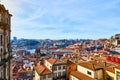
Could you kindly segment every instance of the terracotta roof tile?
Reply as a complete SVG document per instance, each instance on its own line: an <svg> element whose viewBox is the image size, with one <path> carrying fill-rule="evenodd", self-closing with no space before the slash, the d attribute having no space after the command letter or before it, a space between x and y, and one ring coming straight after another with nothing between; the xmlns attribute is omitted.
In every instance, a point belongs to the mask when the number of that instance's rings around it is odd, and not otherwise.
<svg viewBox="0 0 120 80"><path fill-rule="evenodd" d="M66 63L57 59L50 58L51 59L47 59L49 60L47 61L53 65L54 64L62 64Z"/></svg>
<svg viewBox="0 0 120 80"><path fill-rule="evenodd" d="M24 54L22 53L26 50L20 50L15 53L17 54Z"/></svg>
<svg viewBox="0 0 120 80"><path fill-rule="evenodd" d="M53 73L44 65L37 65L35 68L35 69L39 75L44 75Z"/></svg>
<svg viewBox="0 0 120 80"><path fill-rule="evenodd" d="M71 65L75 65L75 63L69 60L67 62L67 66Z"/></svg>
<svg viewBox="0 0 120 80"><path fill-rule="evenodd" d="M115 71L114 66L110 66L112 67L108 67L106 70L110 72L115 73Z"/></svg>
<svg viewBox="0 0 120 80"><path fill-rule="evenodd" d="M80 72L76 71L72 71L70 74L81 80L97 80L95 79L90 77Z"/></svg>
<svg viewBox="0 0 120 80"><path fill-rule="evenodd" d="M42 66L45 68L43 72L42 71L42 75L49 74L51 74L53 72L51 71L44 65Z"/></svg>
<svg viewBox="0 0 120 80"><path fill-rule="evenodd" d="M93 61L88 61L90 62L82 62L78 64L81 66L87 68L94 71L95 70L103 67L100 66L95 64L97 62Z"/></svg>
<svg viewBox="0 0 120 80"><path fill-rule="evenodd" d="M48 62L52 64L54 64L56 61L56 59L51 58L47 60L49 61Z"/></svg>
<svg viewBox="0 0 120 80"><path fill-rule="evenodd" d="M117 66L114 68L120 69L120 65L118 66Z"/></svg>
<svg viewBox="0 0 120 80"><path fill-rule="evenodd" d="M24 71L26 70L22 67L24 66L20 66L20 70L19 68L18 72L23 71Z"/></svg>

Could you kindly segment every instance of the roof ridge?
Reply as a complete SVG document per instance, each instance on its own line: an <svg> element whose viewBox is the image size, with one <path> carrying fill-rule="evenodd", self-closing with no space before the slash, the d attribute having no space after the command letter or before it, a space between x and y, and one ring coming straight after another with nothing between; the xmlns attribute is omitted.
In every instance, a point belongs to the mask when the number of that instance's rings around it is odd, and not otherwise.
<svg viewBox="0 0 120 80"><path fill-rule="evenodd" d="M54 64L57 62L57 59L55 59Z"/></svg>
<svg viewBox="0 0 120 80"><path fill-rule="evenodd" d="M42 65L40 66L44 69L41 71L42 74L43 72L45 69L46 68Z"/></svg>

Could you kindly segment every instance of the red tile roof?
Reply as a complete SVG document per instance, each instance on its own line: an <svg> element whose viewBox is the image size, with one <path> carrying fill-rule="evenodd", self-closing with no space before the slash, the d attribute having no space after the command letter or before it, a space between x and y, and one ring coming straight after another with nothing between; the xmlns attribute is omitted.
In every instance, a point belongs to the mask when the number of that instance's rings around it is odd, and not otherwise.
<svg viewBox="0 0 120 80"><path fill-rule="evenodd" d="M111 66L105 69L110 72L115 73L115 69L114 68L116 67L113 66Z"/></svg>
<svg viewBox="0 0 120 80"><path fill-rule="evenodd" d="M19 68L18 72L23 71L24 71L26 70L22 67L24 66L20 66L20 70Z"/></svg>
<svg viewBox="0 0 120 80"><path fill-rule="evenodd" d="M79 65L86 68L94 71L103 67L100 66L95 64L97 62L93 61L89 61L87 62L83 62L79 63Z"/></svg>
<svg viewBox="0 0 120 80"><path fill-rule="evenodd" d="M97 80L84 74L80 72L76 71L73 71L69 74L73 76L74 76L79 79L82 80Z"/></svg>
<svg viewBox="0 0 120 80"><path fill-rule="evenodd" d="M44 65L40 65L40 63L37 63L37 67L36 65L35 69L39 75L45 75L53 73Z"/></svg>
<svg viewBox="0 0 120 80"><path fill-rule="evenodd" d="M24 54L22 53L26 50L19 50L15 53L18 54Z"/></svg>
<svg viewBox="0 0 120 80"><path fill-rule="evenodd" d="M49 60L48 58L48 62L51 64L54 64L56 61L56 59L51 58Z"/></svg>
<svg viewBox="0 0 120 80"><path fill-rule="evenodd" d="M66 63L57 59L50 58L49 60L48 58L48 62L53 65L54 64L64 64Z"/></svg>

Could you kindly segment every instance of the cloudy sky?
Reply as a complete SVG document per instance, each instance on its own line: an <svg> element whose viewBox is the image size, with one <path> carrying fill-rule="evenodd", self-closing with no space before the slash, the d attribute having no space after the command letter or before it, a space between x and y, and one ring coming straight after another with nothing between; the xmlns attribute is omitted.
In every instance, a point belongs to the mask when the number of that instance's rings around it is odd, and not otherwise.
<svg viewBox="0 0 120 80"><path fill-rule="evenodd" d="M15 36L19 38L38 39L63 39L93 39L104 38L108 38L112 35L117 34L115 33L120 33L120 0L1 0L1 1L13 16L12 17L12 37Z"/></svg>

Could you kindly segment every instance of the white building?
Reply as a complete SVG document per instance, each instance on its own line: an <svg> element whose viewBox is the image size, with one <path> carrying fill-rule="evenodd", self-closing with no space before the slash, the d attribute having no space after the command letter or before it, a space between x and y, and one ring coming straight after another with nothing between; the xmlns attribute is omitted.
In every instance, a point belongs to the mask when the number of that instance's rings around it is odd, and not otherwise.
<svg viewBox="0 0 120 80"><path fill-rule="evenodd" d="M44 61L44 64L36 63L40 65L36 65L35 72L35 80L39 80L37 79L44 80L58 80L56 79L65 80L66 78L66 63L56 59L51 58L49 59ZM40 70L44 69L43 70L43 71ZM44 75L42 74L45 73Z"/></svg>
<svg viewBox="0 0 120 80"><path fill-rule="evenodd" d="M51 58L45 61L45 65L53 72L53 78L54 80L59 79L65 79L66 77L66 63L56 59Z"/></svg>
<svg viewBox="0 0 120 80"><path fill-rule="evenodd" d="M74 71L70 73L70 80L104 80L103 74L103 70L100 66L94 65L94 62L81 62L81 63L77 65L77 71Z"/></svg>
<svg viewBox="0 0 120 80"><path fill-rule="evenodd" d="M115 34L115 35L111 37L111 44L116 45L114 46L119 46L120 44L120 34Z"/></svg>

